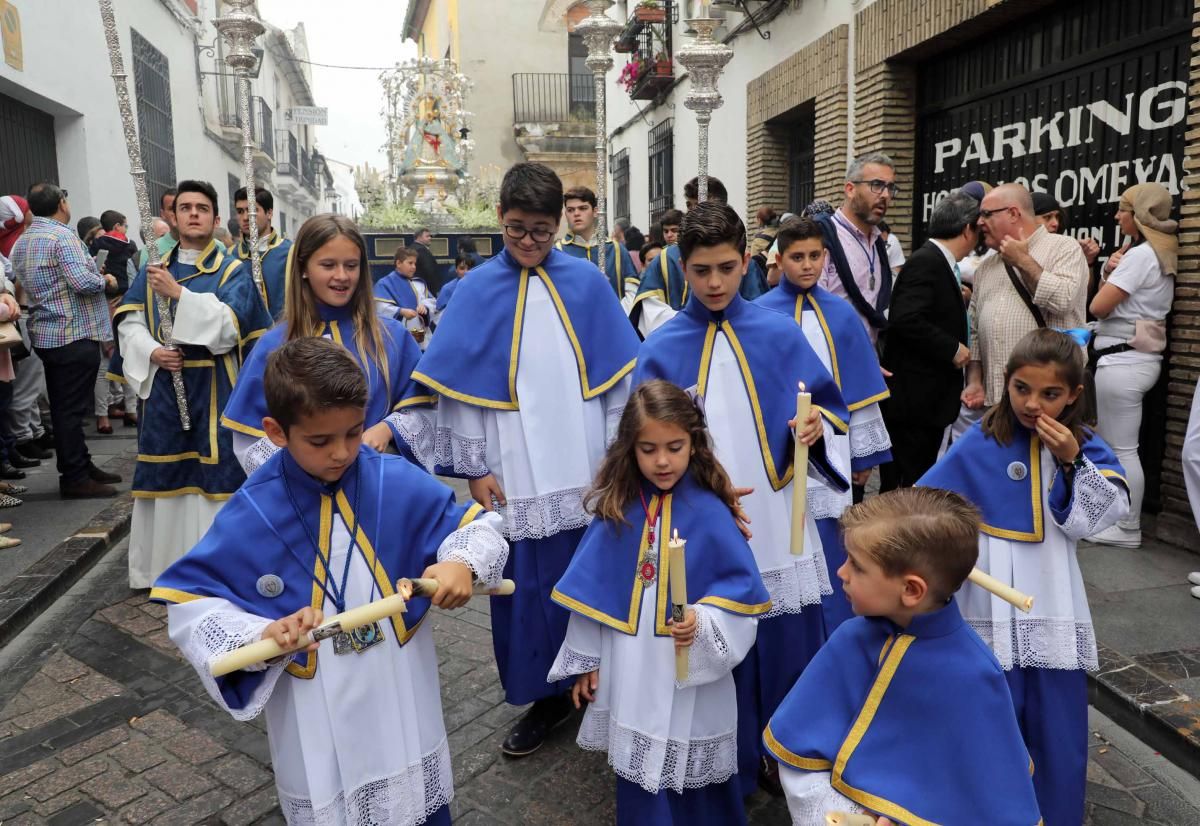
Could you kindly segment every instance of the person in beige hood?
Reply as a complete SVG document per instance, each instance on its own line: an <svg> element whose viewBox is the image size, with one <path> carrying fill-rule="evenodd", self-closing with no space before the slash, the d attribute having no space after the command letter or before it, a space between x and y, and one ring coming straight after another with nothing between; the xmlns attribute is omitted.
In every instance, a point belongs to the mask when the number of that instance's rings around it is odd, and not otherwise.
<svg viewBox="0 0 1200 826"><path fill-rule="evenodd" d="M1178 250L1178 221L1171 219L1172 195L1159 183L1142 183L1129 188L1122 194L1114 220L1129 240L1104 263L1102 284L1089 308L1098 320L1095 337L1098 432L1113 448L1126 472L1132 502L1127 519L1091 537L1090 541L1135 549L1141 545L1140 516L1145 480L1137 449L1144 397L1160 377L1162 356L1166 346L1166 316L1172 307Z"/></svg>

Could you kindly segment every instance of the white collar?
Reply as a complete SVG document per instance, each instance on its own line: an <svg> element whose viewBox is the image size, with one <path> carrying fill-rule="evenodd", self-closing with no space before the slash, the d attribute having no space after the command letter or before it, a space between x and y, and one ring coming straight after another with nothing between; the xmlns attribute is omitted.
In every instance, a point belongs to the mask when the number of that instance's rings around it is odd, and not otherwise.
<svg viewBox="0 0 1200 826"><path fill-rule="evenodd" d="M190 266L194 266L200 259L204 250L186 249L179 247L176 253L176 260L181 264Z"/></svg>
<svg viewBox="0 0 1200 826"><path fill-rule="evenodd" d="M942 242L937 239L930 239L932 243L936 245L943 255L952 271L954 270L957 264L957 261L947 246Z"/></svg>

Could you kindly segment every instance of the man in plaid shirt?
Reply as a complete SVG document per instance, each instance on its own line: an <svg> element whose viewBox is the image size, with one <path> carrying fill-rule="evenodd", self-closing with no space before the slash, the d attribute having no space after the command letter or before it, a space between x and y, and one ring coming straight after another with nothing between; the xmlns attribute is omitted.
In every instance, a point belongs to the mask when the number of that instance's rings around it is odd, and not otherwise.
<svg viewBox="0 0 1200 826"><path fill-rule="evenodd" d="M101 356L101 341L113 339L104 288L107 281L74 231L68 225L71 215L66 191L50 183L35 184L27 198L34 220L13 248L11 256L15 277L26 293L30 309L29 332L32 344L44 365L53 426L61 495L65 498L115 497L117 491L111 485L121 481L120 476L102 471L92 462L84 436L84 423L92 408L94 387Z"/></svg>

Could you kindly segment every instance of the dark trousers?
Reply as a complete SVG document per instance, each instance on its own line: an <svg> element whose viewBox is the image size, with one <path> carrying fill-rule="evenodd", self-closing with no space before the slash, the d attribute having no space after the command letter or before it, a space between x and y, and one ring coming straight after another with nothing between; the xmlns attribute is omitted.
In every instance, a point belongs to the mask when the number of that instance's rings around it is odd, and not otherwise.
<svg viewBox="0 0 1200 826"><path fill-rule="evenodd" d="M82 339L61 347L36 348L44 367L54 433L57 467L60 477L60 485L72 485L86 481L91 460L84 434L84 424L93 409L95 381L101 358L100 343L96 340Z"/></svg>
<svg viewBox="0 0 1200 826"><path fill-rule="evenodd" d="M892 462L881 466L881 491L913 486L936 462L945 427L918 426L906 423L889 423L888 429L892 444Z"/></svg>

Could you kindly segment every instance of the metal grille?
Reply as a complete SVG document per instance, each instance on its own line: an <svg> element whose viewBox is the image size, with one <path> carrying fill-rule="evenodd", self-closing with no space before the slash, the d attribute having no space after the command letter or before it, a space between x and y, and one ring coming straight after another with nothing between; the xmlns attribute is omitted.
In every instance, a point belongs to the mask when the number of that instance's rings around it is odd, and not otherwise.
<svg viewBox="0 0 1200 826"><path fill-rule="evenodd" d="M661 214L673 206L673 119L669 118L651 129L648 136L649 150L648 162L649 168L649 202L651 222L657 221Z"/></svg>
<svg viewBox="0 0 1200 826"><path fill-rule="evenodd" d="M789 127L787 134L788 160L788 191L789 211L798 214L815 199L815 114L810 111L803 116L799 122Z"/></svg>
<svg viewBox="0 0 1200 826"><path fill-rule="evenodd" d="M242 184L241 180L235 175L227 173L227 184L229 192L229 209L228 216L236 220L237 214L235 204L235 195L237 190L241 188Z"/></svg>
<svg viewBox="0 0 1200 826"><path fill-rule="evenodd" d="M271 108L261 96L255 96L252 100L252 112L253 134L255 143L265 154L273 159L275 155L274 146L274 137L273 114Z"/></svg>
<svg viewBox="0 0 1200 826"><path fill-rule="evenodd" d="M59 181L53 116L40 111L0 93L0 157L0 193L25 193L32 183Z"/></svg>
<svg viewBox="0 0 1200 826"><path fill-rule="evenodd" d="M142 159L147 175L147 186L152 204L157 204L166 190L175 186L176 176L169 71L167 58L135 30L131 30L138 126Z"/></svg>
<svg viewBox="0 0 1200 826"><path fill-rule="evenodd" d="M611 217L614 221L622 218L630 219L630 177L629 154L628 149L623 149L610 157L609 165L612 178L612 196Z"/></svg>
<svg viewBox="0 0 1200 826"><path fill-rule="evenodd" d="M534 73L516 73L512 75L514 110L514 123L543 123L592 122L595 116L595 100L593 75L587 74Z"/></svg>

